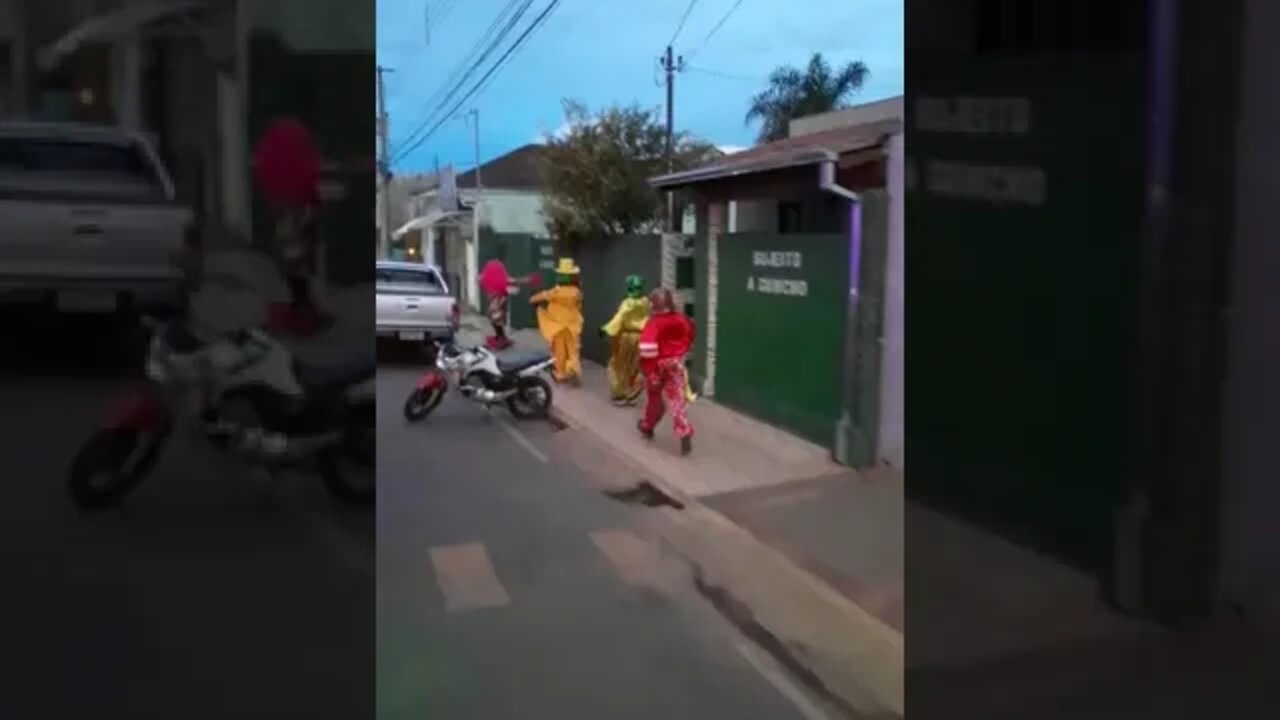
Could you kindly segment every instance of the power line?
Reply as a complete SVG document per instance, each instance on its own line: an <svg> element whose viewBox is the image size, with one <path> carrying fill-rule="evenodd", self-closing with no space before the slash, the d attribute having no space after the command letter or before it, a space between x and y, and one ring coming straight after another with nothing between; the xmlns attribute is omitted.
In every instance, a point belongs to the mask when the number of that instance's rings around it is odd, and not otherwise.
<svg viewBox="0 0 1280 720"><path fill-rule="evenodd" d="M402 144L407 145L416 141L419 135L438 115L440 109L450 101L476 70L508 35L531 5L533 0L510 0L473 47L466 58L455 69L448 79L424 104L424 117L417 123ZM402 155L397 154L396 160L402 159Z"/></svg>
<svg viewBox="0 0 1280 720"><path fill-rule="evenodd" d="M744 0L737 0L707 34L699 45L689 55L690 58L706 46L715 35L724 25L733 14L742 4Z"/></svg>
<svg viewBox="0 0 1280 720"><path fill-rule="evenodd" d="M767 82L767 79L723 72L705 68L698 66L686 65L685 69L690 72L724 79L728 79L761 84Z"/></svg>
<svg viewBox="0 0 1280 720"><path fill-rule="evenodd" d="M459 109L469 101L506 63L509 58L524 45L527 40L536 29L542 25L562 0L553 0L532 22L508 49L480 80L446 113L424 134L401 152L400 158L407 156L419 147L450 119L455 116Z"/></svg>
<svg viewBox="0 0 1280 720"><path fill-rule="evenodd" d="M421 133L439 116L441 109L447 105L478 69L507 37L532 4L532 0L511 0L486 31L472 51L469 58L457 68L450 78L428 102L433 108L416 126L404 142L406 146L417 142ZM403 154L398 153L395 160L403 159ZM499 29L505 17L507 22ZM465 66L467 62L471 63L469 67Z"/></svg>
<svg viewBox="0 0 1280 720"><path fill-rule="evenodd" d="M436 20L437 24L442 22L449 17L458 4L457 0L442 0L442 1L436 11Z"/></svg>
<svg viewBox="0 0 1280 720"><path fill-rule="evenodd" d="M509 52L510 58L505 55L495 66L494 72L487 76L488 80L482 79L475 93L473 99L477 98L484 93L492 82L497 79L498 74L503 66L517 55L524 45L524 38L532 31L533 27L543 22L542 15L535 19L528 32L517 40ZM561 0L553 0L544 13L547 19Z"/></svg>
<svg viewBox="0 0 1280 720"><path fill-rule="evenodd" d="M684 27L698 1L699 0L691 0L685 11L668 45L674 45L677 39Z"/></svg>

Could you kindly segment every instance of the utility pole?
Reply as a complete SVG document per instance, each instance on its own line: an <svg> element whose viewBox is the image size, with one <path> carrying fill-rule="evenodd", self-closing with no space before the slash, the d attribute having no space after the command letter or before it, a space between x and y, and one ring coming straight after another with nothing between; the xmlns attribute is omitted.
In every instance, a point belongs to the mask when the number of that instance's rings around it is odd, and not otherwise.
<svg viewBox="0 0 1280 720"><path fill-rule="evenodd" d="M660 62L665 74L666 90L666 145L665 149L667 172L671 173L674 169L674 81L675 73L683 71L684 67L684 57L674 58L672 46L668 45ZM675 214L674 193L668 191L666 196L667 202L666 225L669 232L675 231L677 224Z"/></svg>
<svg viewBox="0 0 1280 720"><path fill-rule="evenodd" d="M386 108L384 75L394 71L390 68L379 65L376 67L377 77L377 90L378 106L377 131L381 158L378 164L381 186L381 230L379 238L378 258L385 258L390 256L391 220L391 160L389 152L389 120Z"/></svg>
<svg viewBox="0 0 1280 720"><path fill-rule="evenodd" d="M480 309L478 279L478 252L480 240L480 234L482 199L483 187L480 148L480 136L479 113L477 108L472 108L469 113L473 130L475 162L475 195L473 201L472 232L472 238L468 253L468 271L470 298L476 311Z"/></svg>

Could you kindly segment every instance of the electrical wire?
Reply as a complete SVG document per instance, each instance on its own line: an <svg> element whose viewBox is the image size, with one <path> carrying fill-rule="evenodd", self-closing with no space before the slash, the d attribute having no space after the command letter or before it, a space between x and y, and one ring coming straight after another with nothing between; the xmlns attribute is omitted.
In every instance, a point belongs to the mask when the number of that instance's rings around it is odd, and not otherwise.
<svg viewBox="0 0 1280 720"><path fill-rule="evenodd" d="M440 112L456 95L477 70L509 35L532 4L532 0L512 0L490 27L473 50L470 68L461 64L448 81L428 102L428 106L435 106L416 126L404 142L405 146L416 143L421 133L438 117ZM393 161L403 160L403 153L396 153L393 157ZM508 15L511 15L499 31L498 27ZM482 47L487 37L490 38L487 47ZM451 82L453 86L444 92ZM478 51L480 57L475 57Z"/></svg>
<svg viewBox="0 0 1280 720"><path fill-rule="evenodd" d="M698 1L699 0L691 0L685 11L671 39L668 43L668 45L674 45L685 26L685 25Z"/></svg>
<svg viewBox="0 0 1280 720"><path fill-rule="evenodd" d="M760 78L723 72L705 68L698 66L686 65L685 70L690 72L724 79L728 79L756 83L765 83L767 80Z"/></svg>
<svg viewBox="0 0 1280 720"><path fill-rule="evenodd" d="M547 19L562 0L553 0L532 22L508 49L480 80L464 95L455 103L452 109L441 117L428 131L416 140L401 153L401 158L413 152L435 133L438 129L455 116L458 111L484 87L487 83L527 41L531 34L544 24Z"/></svg>
<svg viewBox="0 0 1280 720"><path fill-rule="evenodd" d="M479 98L498 76L502 66L514 59L527 41L526 39L536 26L548 20L561 0L553 0L550 5L544 10L544 14L535 19L528 32L516 41L509 53L509 58L506 54L500 59L492 72L485 77L488 79L482 79L472 99Z"/></svg>
<svg viewBox="0 0 1280 720"><path fill-rule="evenodd" d="M687 55L690 59L704 48L735 12L742 4L744 0L737 0L707 34L699 45L691 52Z"/></svg>
<svg viewBox="0 0 1280 720"><path fill-rule="evenodd" d="M533 0L511 0L504 8L485 31L463 61L454 70L450 76L424 104L422 112L426 114L414 127L401 144L409 144L415 142L420 134L438 116L440 109L446 105L466 82L508 35L531 5ZM393 162L403 158L401 153L393 153Z"/></svg>

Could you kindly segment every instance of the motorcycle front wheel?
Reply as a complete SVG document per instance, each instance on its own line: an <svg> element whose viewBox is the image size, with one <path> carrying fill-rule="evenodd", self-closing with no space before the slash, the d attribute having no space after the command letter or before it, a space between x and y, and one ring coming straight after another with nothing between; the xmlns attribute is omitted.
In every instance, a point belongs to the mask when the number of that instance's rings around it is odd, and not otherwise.
<svg viewBox="0 0 1280 720"><path fill-rule="evenodd" d="M424 419L437 408L443 399L444 393L443 388L418 388L406 399L403 409L404 417L410 422L417 422Z"/></svg>
<svg viewBox="0 0 1280 720"><path fill-rule="evenodd" d="M549 415L553 397L553 392L550 384L543 377L537 376L518 378L515 394L507 400L508 407L513 416L519 419L544 419Z"/></svg>
<svg viewBox="0 0 1280 720"><path fill-rule="evenodd" d="M169 427L153 431L125 428L99 429L81 447L74 457L68 476L68 487L73 503L83 509L99 509L118 505L146 476L154 466L168 437Z"/></svg>

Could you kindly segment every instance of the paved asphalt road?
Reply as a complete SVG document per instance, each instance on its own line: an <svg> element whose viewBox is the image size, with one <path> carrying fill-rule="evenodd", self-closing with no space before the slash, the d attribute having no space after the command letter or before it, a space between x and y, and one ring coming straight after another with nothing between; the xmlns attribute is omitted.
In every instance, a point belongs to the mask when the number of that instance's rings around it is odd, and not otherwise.
<svg viewBox="0 0 1280 720"><path fill-rule="evenodd" d="M316 486L289 486L274 510L262 504L259 490L241 467L192 441L175 437L161 466L120 509L82 517L71 506L63 487L70 455L91 429L96 416L138 369L111 348L113 335L92 322L57 326L64 341L52 344L49 329L25 331L23 319L6 316L0 379L0 462L5 490L0 519L5 534L4 653L10 661L0 699L0 717L199 719L237 717L373 718L374 657L373 511L338 507Z"/></svg>
<svg viewBox="0 0 1280 720"><path fill-rule="evenodd" d="M378 610L378 698L380 718L547 719L677 720L781 720L828 717L771 660L740 637L696 592L686 567L647 538L638 514L655 512L609 500L583 466L570 429L558 433L548 422L515 422L503 408L487 418L481 408L453 395L423 424L407 425L400 407L419 373L413 368L384 367L379 374L379 490L377 560Z"/></svg>
<svg viewBox="0 0 1280 720"><path fill-rule="evenodd" d="M0 461L7 491L0 515L6 537L4 653L11 661L0 703L0 717L203 719L249 717L362 718L377 717L482 720L553 718L782 720L826 717L769 658L742 639L696 594L685 567L645 538L636 510L603 497L561 435L545 424L510 425L502 413L487 421L479 408L452 397L424 424L406 428L399 409L417 370L386 366L380 374L379 505L376 515L332 504L319 487L298 480L273 507L263 506L259 489L243 469L192 440L175 437L162 463L121 509L85 516L73 510L64 492L64 476L71 456L111 398L137 374L136 358L125 358L108 328L87 322L28 331L20 320L3 316L9 340L0 351ZM51 344L51 328L65 339Z"/></svg>

